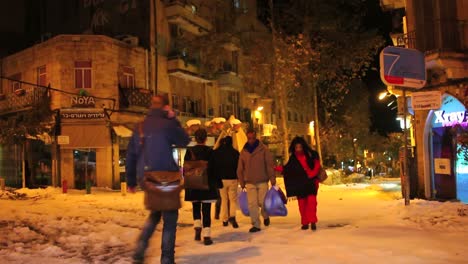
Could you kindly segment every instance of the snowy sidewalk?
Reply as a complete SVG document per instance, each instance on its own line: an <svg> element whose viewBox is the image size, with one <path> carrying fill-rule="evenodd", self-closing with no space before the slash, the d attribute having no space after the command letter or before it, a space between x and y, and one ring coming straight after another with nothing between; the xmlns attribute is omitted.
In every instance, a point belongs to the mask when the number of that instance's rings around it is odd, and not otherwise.
<svg viewBox="0 0 468 264"><path fill-rule="evenodd" d="M467 263L466 238L468 234L468 206L458 203L445 203L422 201L412 201L411 207L404 207L398 190L393 190L391 185L369 185L321 186L319 193L319 223L317 232L301 230L296 200L288 203L289 217L272 218L272 224L258 233L249 234L250 220L238 213L240 228L223 227L219 221L213 221L213 237L215 244L208 247L194 241L190 204L185 204L180 213L176 252L177 264L190 263L295 263ZM134 243L147 214L143 207L143 193L122 197L118 192L99 190L85 196L82 191L72 191L68 195L61 194L59 189L49 188L44 190L19 190L34 199L16 200L0 198L0 263L129 263ZM160 241L160 226L148 252L149 257L147 263L159 263Z"/></svg>

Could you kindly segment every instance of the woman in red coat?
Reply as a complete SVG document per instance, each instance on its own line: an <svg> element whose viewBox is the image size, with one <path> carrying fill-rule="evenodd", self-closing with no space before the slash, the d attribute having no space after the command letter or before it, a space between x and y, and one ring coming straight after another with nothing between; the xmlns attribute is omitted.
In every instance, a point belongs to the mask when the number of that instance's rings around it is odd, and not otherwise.
<svg viewBox="0 0 468 264"><path fill-rule="evenodd" d="M304 139L300 137L295 137L292 141L289 150L291 154L288 163L284 166L276 167L275 169L283 173L287 195L288 197L292 197L296 196L298 199L298 203L301 216L301 221L302 225L301 229L306 230L310 228L314 231L317 229L316 224L318 220L317 217L317 193L319 185L318 175L321 167L318 153L310 148L310 147Z"/></svg>

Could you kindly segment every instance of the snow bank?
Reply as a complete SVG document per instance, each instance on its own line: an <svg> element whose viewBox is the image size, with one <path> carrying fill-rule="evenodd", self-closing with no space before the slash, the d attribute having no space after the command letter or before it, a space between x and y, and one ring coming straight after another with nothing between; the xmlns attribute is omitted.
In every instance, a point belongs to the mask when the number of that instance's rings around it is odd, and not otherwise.
<svg viewBox="0 0 468 264"><path fill-rule="evenodd" d="M321 185L318 194L318 232L300 230L300 217L295 200L288 203L289 216L272 218L272 225L255 234L248 233L250 219L237 213L240 229L224 228L219 221L213 220L212 234L215 244L208 247L193 241L193 223L190 204L186 202L180 212L176 249L176 263L183 263L295 263L465 263L468 256L465 246L465 239L468 235L468 206L460 203L443 203L419 200L412 201L410 206L404 207L398 183L393 182L375 184ZM0 200L0 263L131 263L130 258L137 237L148 213L143 206L143 193L123 195L117 192L104 189L93 189L92 194L85 196L84 191L72 190L64 195L58 187L35 190L22 189L17 191L32 199L18 200ZM148 263L159 263L161 226L159 226L151 243L148 253ZM277 184L282 185L280 177Z"/></svg>

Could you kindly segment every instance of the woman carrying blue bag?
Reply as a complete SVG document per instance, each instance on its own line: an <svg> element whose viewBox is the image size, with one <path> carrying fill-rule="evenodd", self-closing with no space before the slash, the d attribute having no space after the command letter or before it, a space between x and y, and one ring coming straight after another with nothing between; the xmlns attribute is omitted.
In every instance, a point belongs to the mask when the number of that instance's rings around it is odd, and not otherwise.
<svg viewBox="0 0 468 264"><path fill-rule="evenodd" d="M317 217L317 193L319 185L319 181L318 177L321 167L318 153L310 148L310 147L302 137L295 137L292 141L289 150L291 154L288 163L284 166L279 166L275 167L276 171L282 172L288 197L297 197L301 216L302 230L308 230L310 224L310 228L314 231L317 229L316 224L318 220Z"/></svg>

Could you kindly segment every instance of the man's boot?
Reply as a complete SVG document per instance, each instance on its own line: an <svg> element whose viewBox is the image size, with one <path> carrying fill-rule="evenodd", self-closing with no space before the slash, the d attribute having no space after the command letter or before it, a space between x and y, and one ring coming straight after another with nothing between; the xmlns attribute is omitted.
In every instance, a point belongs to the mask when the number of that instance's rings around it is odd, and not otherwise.
<svg viewBox="0 0 468 264"><path fill-rule="evenodd" d="M239 226L237 222L235 217L230 217L228 221L230 222L234 229L235 227L236 229L240 227Z"/></svg>

